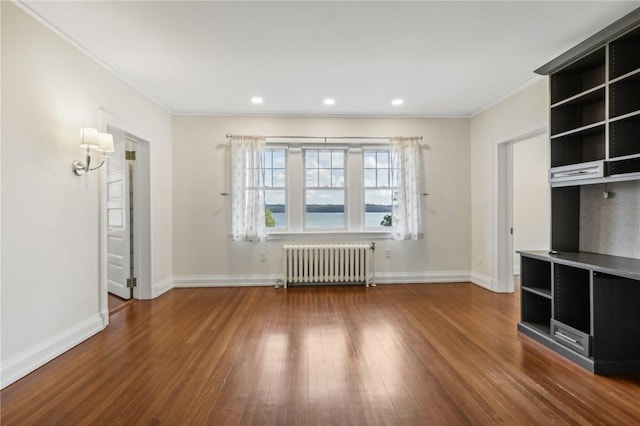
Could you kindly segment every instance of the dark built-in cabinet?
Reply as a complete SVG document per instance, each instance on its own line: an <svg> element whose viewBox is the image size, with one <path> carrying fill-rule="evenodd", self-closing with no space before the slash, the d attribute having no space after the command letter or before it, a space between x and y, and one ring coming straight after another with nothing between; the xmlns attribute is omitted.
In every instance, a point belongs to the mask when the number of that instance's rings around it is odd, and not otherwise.
<svg viewBox="0 0 640 426"><path fill-rule="evenodd" d="M521 320L517 329L591 371L601 374L618 374L640 371L640 260L592 253L559 253L555 255L544 252L521 252Z"/></svg>
<svg viewBox="0 0 640 426"><path fill-rule="evenodd" d="M633 12L536 71L550 77L550 124L551 252L521 251L521 320L517 327L520 331L591 371L600 374L640 373L640 81L640 8Z"/></svg>

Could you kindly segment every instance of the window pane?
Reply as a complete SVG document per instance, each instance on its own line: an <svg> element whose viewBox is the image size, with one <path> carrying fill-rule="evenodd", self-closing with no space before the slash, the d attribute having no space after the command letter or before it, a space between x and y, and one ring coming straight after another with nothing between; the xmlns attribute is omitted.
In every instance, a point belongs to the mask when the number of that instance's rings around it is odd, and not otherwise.
<svg viewBox="0 0 640 426"><path fill-rule="evenodd" d="M286 194L284 190L265 190L265 206L266 224L268 228L286 228Z"/></svg>
<svg viewBox="0 0 640 426"><path fill-rule="evenodd" d="M319 187L331 187L331 170L329 169L319 169Z"/></svg>
<svg viewBox="0 0 640 426"><path fill-rule="evenodd" d="M319 157L318 161L320 169L321 168L331 168L331 151L329 150L322 150L320 151L319 152Z"/></svg>
<svg viewBox="0 0 640 426"><path fill-rule="evenodd" d="M345 228L344 200L344 190L306 190L306 228Z"/></svg>
<svg viewBox="0 0 640 426"><path fill-rule="evenodd" d="M261 158L261 162L262 169L257 169L258 164L253 164L254 168L248 170L248 177L250 180L252 175L259 180L259 186L263 188L265 208L265 218L267 231L275 229L283 230L287 228L286 207L286 150L280 149L266 149ZM268 189L274 187L282 189Z"/></svg>
<svg viewBox="0 0 640 426"><path fill-rule="evenodd" d="M384 216L390 216L392 211L392 190L365 190L365 228L375 228L387 226L391 226L391 222L390 217L386 218Z"/></svg>
<svg viewBox="0 0 640 426"><path fill-rule="evenodd" d="M282 169L286 168L286 154L284 150L273 150L273 160L272 165L273 163L273 168L282 168Z"/></svg>
<svg viewBox="0 0 640 426"><path fill-rule="evenodd" d="M318 170L316 169L310 169L306 170L306 186L309 187L317 187L318 185Z"/></svg>
<svg viewBox="0 0 640 426"><path fill-rule="evenodd" d="M341 188L339 187L344 187L344 170L342 169L337 169L332 171L332 187L336 187Z"/></svg>
<svg viewBox="0 0 640 426"><path fill-rule="evenodd" d="M285 169L273 169L273 182L272 186L275 187L285 187L286 185L286 173Z"/></svg>
<svg viewBox="0 0 640 426"><path fill-rule="evenodd" d="M272 168L272 152L271 150L267 150L264 152L263 163L263 167L266 168Z"/></svg>
<svg viewBox="0 0 640 426"><path fill-rule="evenodd" d="M378 169L377 172L377 187L388 187L389 185L389 170L387 169Z"/></svg>
<svg viewBox="0 0 640 426"><path fill-rule="evenodd" d="M336 150L332 151L332 162L331 167L335 169L336 168L340 169L344 168L344 151L340 150Z"/></svg>
<svg viewBox="0 0 640 426"><path fill-rule="evenodd" d="M388 168L389 166L389 153L385 151L378 151L377 154L377 167L380 168Z"/></svg>
<svg viewBox="0 0 640 426"><path fill-rule="evenodd" d="M263 182L263 186L269 187L272 186L272 171L271 169L267 169L263 171L264 180Z"/></svg>
<svg viewBox="0 0 640 426"><path fill-rule="evenodd" d="M375 168L377 163L376 158L376 152L374 151L364 151L364 163L363 163L365 168Z"/></svg>
<svg viewBox="0 0 640 426"><path fill-rule="evenodd" d="M375 187L376 185L376 169L365 169L364 174L364 186L367 187Z"/></svg>
<svg viewBox="0 0 640 426"><path fill-rule="evenodd" d="M318 166L318 151L316 150L305 150L305 167L308 168L317 168Z"/></svg>

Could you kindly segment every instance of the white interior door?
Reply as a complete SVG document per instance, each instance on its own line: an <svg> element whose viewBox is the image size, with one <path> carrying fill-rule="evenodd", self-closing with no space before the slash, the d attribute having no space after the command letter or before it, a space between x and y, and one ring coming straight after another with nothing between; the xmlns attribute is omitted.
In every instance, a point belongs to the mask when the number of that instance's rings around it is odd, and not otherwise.
<svg viewBox="0 0 640 426"><path fill-rule="evenodd" d="M127 285L127 279L130 275L131 261L130 246L129 207L130 196L129 198L128 162L125 158L126 142L120 137L116 135L114 139L115 145L115 151L106 163L106 202L107 212L106 216L107 226L107 275L108 291L126 300L131 298L131 290Z"/></svg>

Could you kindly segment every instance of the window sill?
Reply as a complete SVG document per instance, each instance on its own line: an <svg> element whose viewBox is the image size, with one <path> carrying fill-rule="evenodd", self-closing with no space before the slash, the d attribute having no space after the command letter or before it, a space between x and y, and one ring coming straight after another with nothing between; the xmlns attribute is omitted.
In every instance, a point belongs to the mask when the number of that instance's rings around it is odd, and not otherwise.
<svg viewBox="0 0 640 426"><path fill-rule="evenodd" d="M307 231L305 232L269 232L267 236L267 240L303 240L307 239L322 240L352 240L356 239L363 240L377 240L392 239L392 233L385 231Z"/></svg>

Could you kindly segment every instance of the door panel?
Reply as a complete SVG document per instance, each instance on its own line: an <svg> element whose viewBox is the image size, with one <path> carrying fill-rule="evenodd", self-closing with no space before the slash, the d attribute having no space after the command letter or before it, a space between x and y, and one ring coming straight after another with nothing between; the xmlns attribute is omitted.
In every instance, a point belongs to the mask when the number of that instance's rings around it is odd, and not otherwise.
<svg viewBox="0 0 640 426"><path fill-rule="evenodd" d="M126 281L129 277L130 265L130 236L128 215L129 207L129 198L128 163L125 159L126 142L121 137L114 135L115 151L106 163L107 195L107 275L108 291L124 299L131 299L131 289L126 286Z"/></svg>

